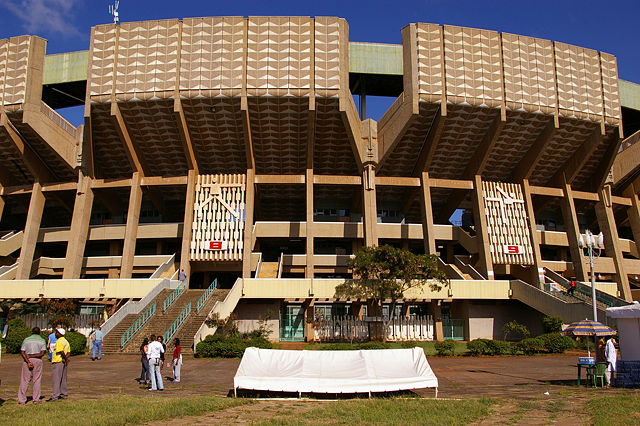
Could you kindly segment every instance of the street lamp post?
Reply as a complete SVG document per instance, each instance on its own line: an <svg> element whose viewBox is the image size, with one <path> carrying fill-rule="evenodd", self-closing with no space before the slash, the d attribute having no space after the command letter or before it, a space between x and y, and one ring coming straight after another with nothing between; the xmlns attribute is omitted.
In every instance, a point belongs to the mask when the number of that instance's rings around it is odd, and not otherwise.
<svg viewBox="0 0 640 426"><path fill-rule="evenodd" d="M593 235L590 230L586 230L584 239L581 233L578 243L580 248L587 251L585 252L589 257L591 276L592 297L593 317L593 321L598 321L597 314L595 275L594 270L594 259L600 258L601 250L604 244L602 231L596 236Z"/></svg>

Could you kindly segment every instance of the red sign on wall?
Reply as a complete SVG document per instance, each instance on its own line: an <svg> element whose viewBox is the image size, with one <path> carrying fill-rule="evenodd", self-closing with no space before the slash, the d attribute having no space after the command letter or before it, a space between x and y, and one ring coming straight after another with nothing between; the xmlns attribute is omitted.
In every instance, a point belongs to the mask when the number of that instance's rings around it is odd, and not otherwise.
<svg viewBox="0 0 640 426"><path fill-rule="evenodd" d="M524 254L524 250L523 246L519 245L503 245L503 250L505 254L511 254L513 255Z"/></svg>
<svg viewBox="0 0 640 426"><path fill-rule="evenodd" d="M204 247L208 250L218 251L221 250L226 250L228 246L228 242L226 241L209 241L207 245Z"/></svg>

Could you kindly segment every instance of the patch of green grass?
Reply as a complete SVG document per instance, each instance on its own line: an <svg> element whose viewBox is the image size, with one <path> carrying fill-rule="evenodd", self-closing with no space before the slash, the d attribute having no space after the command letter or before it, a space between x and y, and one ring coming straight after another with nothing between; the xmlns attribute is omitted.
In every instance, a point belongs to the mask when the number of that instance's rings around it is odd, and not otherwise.
<svg viewBox="0 0 640 426"><path fill-rule="evenodd" d="M154 395L145 397L139 396L119 396L102 398L90 400L71 400L34 404L30 403L25 406L21 406L16 403L5 403L0 410L0 424L10 425L14 426L39 424L44 425L51 425L63 423L67 425L81 425L92 424L111 425L138 424L173 418L198 415L208 412L221 410L245 404L252 404L251 400L225 398L212 396L162 397Z"/></svg>
<svg viewBox="0 0 640 426"><path fill-rule="evenodd" d="M356 400L332 402L300 414L293 413L287 416L281 415L260 424L267 425L327 424L337 425L370 424L391 424L404 425L408 424L433 425L446 424L450 425L467 424L488 415L494 402L490 399L470 400L435 400L413 399L373 399L371 400Z"/></svg>
<svg viewBox="0 0 640 426"><path fill-rule="evenodd" d="M634 394L603 395L591 398L587 403L587 409L594 425L603 425L640 424L640 395L636 393Z"/></svg>

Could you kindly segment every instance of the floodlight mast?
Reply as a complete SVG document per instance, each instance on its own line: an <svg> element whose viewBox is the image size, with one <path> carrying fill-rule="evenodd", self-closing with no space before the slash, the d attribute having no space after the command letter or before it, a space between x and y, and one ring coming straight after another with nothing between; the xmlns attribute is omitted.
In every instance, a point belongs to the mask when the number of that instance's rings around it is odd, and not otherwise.
<svg viewBox="0 0 640 426"><path fill-rule="evenodd" d="M594 267L594 256L596 259L600 257L602 247L604 247L604 237L602 231L596 236L593 235L590 230L586 230L585 235L586 238L583 238L582 233L579 237L578 244L581 249L586 250L589 258L591 271L592 302L593 314L593 320L597 322L597 304L595 280Z"/></svg>
<svg viewBox="0 0 640 426"><path fill-rule="evenodd" d="M114 24L118 25L119 23L119 15L118 10L119 4L119 0L115 0L114 5L109 5L109 13L113 16L113 20Z"/></svg>

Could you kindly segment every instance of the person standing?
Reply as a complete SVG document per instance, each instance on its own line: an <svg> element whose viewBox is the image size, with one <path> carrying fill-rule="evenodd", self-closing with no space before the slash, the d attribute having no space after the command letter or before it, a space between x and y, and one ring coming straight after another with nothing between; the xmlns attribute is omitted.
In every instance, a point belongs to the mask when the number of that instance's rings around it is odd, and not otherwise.
<svg viewBox="0 0 640 426"><path fill-rule="evenodd" d="M186 281L187 277L185 272L182 268L179 274L179 278L178 276L180 282L183 283Z"/></svg>
<svg viewBox="0 0 640 426"><path fill-rule="evenodd" d="M173 357L172 361L173 369L173 383L180 383L180 374L182 362L182 356L181 354L180 339L175 337L174 342L175 348L173 352Z"/></svg>
<svg viewBox="0 0 640 426"><path fill-rule="evenodd" d="M66 331L62 328L57 328L55 332L57 340L56 341L52 357L52 396L46 401L55 401L59 399L66 399L68 396L67 381L67 372L70 359L70 346L68 342L64 337Z"/></svg>
<svg viewBox="0 0 640 426"><path fill-rule="evenodd" d="M96 358L96 353L97 351L98 355L97 359L100 360L101 358L102 353L101 355L102 342L104 335L102 331L100 325L94 333L94 337L92 355L93 362Z"/></svg>
<svg viewBox="0 0 640 426"><path fill-rule="evenodd" d="M50 334L49 334L47 342L48 353L49 361L51 362L54 349L57 338L55 334L55 330L54 328ZM58 328L60 327L55 327Z"/></svg>
<svg viewBox="0 0 640 426"><path fill-rule="evenodd" d="M612 372L616 372L617 356L614 337L610 337L607 341L605 348L605 357L607 364L607 368L605 372L605 381L607 386L611 385Z"/></svg>
<svg viewBox="0 0 640 426"><path fill-rule="evenodd" d="M164 351L163 345L157 340L155 335L151 335L150 340L148 347L148 356L151 380L151 386L150 390L153 391L160 390L160 391L164 390L163 382L161 373L160 368L160 356Z"/></svg>
<svg viewBox="0 0 640 426"><path fill-rule="evenodd" d="M569 289L567 290L567 294L574 296L574 293L576 288L576 284L575 280L571 280L570 283Z"/></svg>
<svg viewBox="0 0 640 426"><path fill-rule="evenodd" d="M138 381L141 384L146 384L146 385L150 384L150 369L148 357L148 346L149 340L145 337L139 349L141 354L141 362L142 366L141 375Z"/></svg>
<svg viewBox="0 0 640 426"><path fill-rule="evenodd" d="M166 348L166 344L164 344L162 336L158 336L157 339L161 344L163 348L164 351L160 354L160 364L161 370L164 366L165 356Z"/></svg>
<svg viewBox="0 0 640 426"><path fill-rule="evenodd" d="M32 330L32 335L23 340L21 348L21 355L24 361L22 365L20 386L18 392L18 404L25 404L27 401L26 394L30 382L33 381L32 392L32 401L36 403L40 402L41 390L41 383L43 363L41 359L47 351L45 340L40 335L40 328L35 326Z"/></svg>

